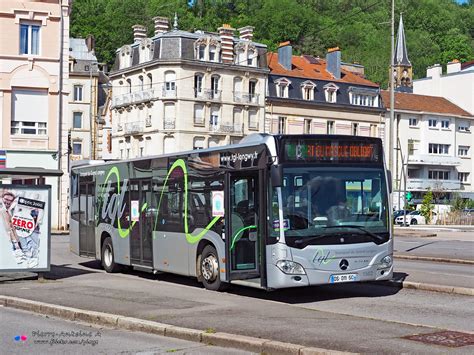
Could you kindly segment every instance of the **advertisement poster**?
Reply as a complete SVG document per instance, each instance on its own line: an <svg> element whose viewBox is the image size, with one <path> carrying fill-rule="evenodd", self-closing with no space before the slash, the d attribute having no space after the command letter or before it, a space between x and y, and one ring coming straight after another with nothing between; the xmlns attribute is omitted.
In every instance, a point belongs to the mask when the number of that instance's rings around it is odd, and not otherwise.
<svg viewBox="0 0 474 355"><path fill-rule="evenodd" d="M224 203L224 192L222 191L212 191L212 215L213 217L218 216L223 217L225 212Z"/></svg>
<svg viewBox="0 0 474 355"><path fill-rule="evenodd" d="M50 186L0 185L0 271L22 271L26 270L37 271L49 271L50 225Z"/></svg>

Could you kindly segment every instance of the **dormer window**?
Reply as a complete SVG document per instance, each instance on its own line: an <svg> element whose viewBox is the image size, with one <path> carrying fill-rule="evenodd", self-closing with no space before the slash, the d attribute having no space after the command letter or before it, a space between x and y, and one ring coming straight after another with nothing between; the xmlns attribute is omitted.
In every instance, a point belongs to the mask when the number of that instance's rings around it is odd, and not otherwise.
<svg viewBox="0 0 474 355"><path fill-rule="evenodd" d="M302 98L305 100L314 100L314 89L316 88L316 84L309 80L304 82L301 85L302 94Z"/></svg>
<svg viewBox="0 0 474 355"><path fill-rule="evenodd" d="M247 65L255 67L256 66L257 58L256 51L254 50L249 50L248 52Z"/></svg>
<svg viewBox="0 0 474 355"><path fill-rule="evenodd" d="M236 64L239 65L245 65L246 63L245 53L245 49L244 48L240 48L237 50L237 54L236 59L237 57Z"/></svg>
<svg viewBox="0 0 474 355"><path fill-rule="evenodd" d="M368 88L362 87L352 87L354 86L348 88L349 96L349 100L352 105L362 106L377 107L379 106L379 93L377 89Z"/></svg>
<svg viewBox="0 0 474 355"><path fill-rule="evenodd" d="M151 54L151 48L153 43L151 39L147 38L142 40L139 49L139 62L141 63L149 61L152 59Z"/></svg>
<svg viewBox="0 0 474 355"><path fill-rule="evenodd" d="M120 69L126 68L131 66L131 46L127 45L122 47L119 53L119 65Z"/></svg>
<svg viewBox="0 0 474 355"><path fill-rule="evenodd" d="M289 96L289 87L291 83L288 79L285 78L281 78L275 81L276 93L277 97L286 98L290 97Z"/></svg>
<svg viewBox="0 0 474 355"><path fill-rule="evenodd" d="M332 103L336 103L337 101L337 92L339 89L340 88L336 85L332 83L330 83L324 86L325 93L325 96L326 102Z"/></svg>
<svg viewBox="0 0 474 355"><path fill-rule="evenodd" d="M198 48L198 59L201 60L205 60L205 52L206 46L204 45L199 45Z"/></svg>
<svg viewBox="0 0 474 355"><path fill-rule="evenodd" d="M216 46L210 46L209 49L209 61L216 62L217 60L217 51Z"/></svg>

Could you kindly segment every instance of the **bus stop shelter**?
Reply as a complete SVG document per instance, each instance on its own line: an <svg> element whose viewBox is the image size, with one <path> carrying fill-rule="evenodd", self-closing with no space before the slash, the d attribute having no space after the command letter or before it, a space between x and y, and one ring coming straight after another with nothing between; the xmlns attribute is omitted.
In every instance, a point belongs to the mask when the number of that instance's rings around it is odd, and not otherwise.
<svg viewBox="0 0 474 355"><path fill-rule="evenodd" d="M45 184L45 177L59 177L63 175L63 171L54 169L47 169L35 167L16 167L14 168L0 168L0 272L15 272L19 271L42 272L50 270L51 226L51 186ZM2 183L2 179L22 180L35 180L36 184Z"/></svg>

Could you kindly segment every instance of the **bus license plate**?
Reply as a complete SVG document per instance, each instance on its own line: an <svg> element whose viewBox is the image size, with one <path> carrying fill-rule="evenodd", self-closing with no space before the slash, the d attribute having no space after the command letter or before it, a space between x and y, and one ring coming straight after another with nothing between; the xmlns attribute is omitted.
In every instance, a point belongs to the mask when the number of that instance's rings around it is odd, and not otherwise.
<svg viewBox="0 0 474 355"><path fill-rule="evenodd" d="M358 275L356 274L340 274L338 275L331 275L330 279L330 283L349 282L359 281L358 280Z"/></svg>

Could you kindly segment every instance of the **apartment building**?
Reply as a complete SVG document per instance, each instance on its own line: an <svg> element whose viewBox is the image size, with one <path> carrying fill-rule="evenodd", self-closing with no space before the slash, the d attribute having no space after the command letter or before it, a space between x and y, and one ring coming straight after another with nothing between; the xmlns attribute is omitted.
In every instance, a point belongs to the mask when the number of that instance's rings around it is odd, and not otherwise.
<svg viewBox="0 0 474 355"><path fill-rule="evenodd" d="M442 65L436 64L427 68L426 74L426 78L418 79L413 82L414 93L416 94L437 96L444 97L463 109L474 115L474 61L461 63L457 59L447 63L447 69L445 74L443 74Z"/></svg>
<svg viewBox="0 0 474 355"><path fill-rule="evenodd" d="M167 18L156 17L154 37L146 38L147 28L137 25L133 27L135 43L118 48L114 69L110 73L113 95L111 103L112 139L112 155L117 158L128 158L204 148L238 142L243 136L263 129L264 119L265 81L268 70L266 63L266 46L253 41L253 27L248 26L238 29L239 37L236 36L236 30L225 24L215 33L201 31L191 32L179 30L176 16L171 30Z"/></svg>
<svg viewBox="0 0 474 355"><path fill-rule="evenodd" d="M1 0L0 6L0 120L2 129L0 131L0 146L3 164L6 168L26 167L64 170L64 175L60 178L47 177L44 182L52 186L52 228L65 228L67 221L67 192L69 187L67 144L67 122L64 118L68 92L67 81L68 76L69 20L70 0ZM34 179L10 179L6 182L33 184L39 182Z"/></svg>
<svg viewBox="0 0 474 355"><path fill-rule="evenodd" d="M86 39L76 38L70 38L69 57L69 82L71 90L67 110L67 115L69 122L69 140L70 160L95 159L95 150L96 136L95 123L97 116L98 98L99 65L93 50L94 39L91 36Z"/></svg>
<svg viewBox="0 0 474 355"><path fill-rule="evenodd" d="M285 134L339 134L384 137L384 111L380 98L380 90L378 85L364 78L363 66L355 64L346 64L341 62L341 52L339 48L329 49L325 59L308 55L294 56L290 42L285 42L280 45L277 53L268 53L268 64L270 71L268 78L268 91L266 111L266 132Z"/></svg>
<svg viewBox="0 0 474 355"><path fill-rule="evenodd" d="M394 202L397 206L398 192L402 196L405 187L402 168L405 172L407 177L406 190L412 192L415 203L420 203L425 192L429 189L435 194L435 198L439 201L452 199L456 193L465 198L474 199L473 177L474 169L472 154L472 148L474 144L474 137L472 131L474 127L474 116L448 100L441 97L403 93L395 93L395 107L394 142L399 141L397 153L394 159L394 168L392 172L395 183L394 189L395 193ZM389 91L381 91L384 105L390 108ZM388 122L390 116L388 110L386 116Z"/></svg>

